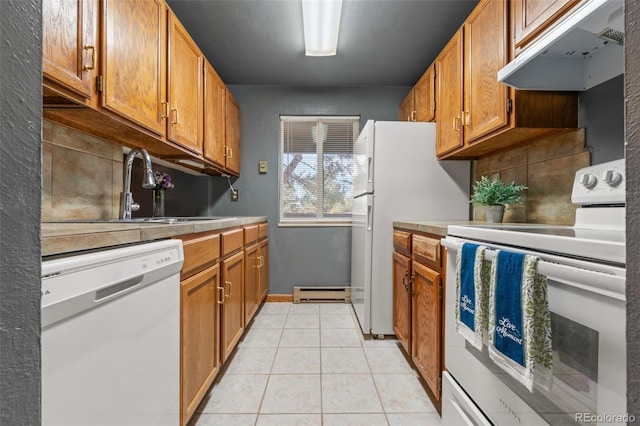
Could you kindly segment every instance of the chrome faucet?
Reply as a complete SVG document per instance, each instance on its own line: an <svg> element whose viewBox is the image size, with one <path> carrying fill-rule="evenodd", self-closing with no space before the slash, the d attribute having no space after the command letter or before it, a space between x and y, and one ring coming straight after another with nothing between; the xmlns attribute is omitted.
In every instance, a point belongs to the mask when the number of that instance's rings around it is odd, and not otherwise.
<svg viewBox="0 0 640 426"><path fill-rule="evenodd" d="M139 204L134 202L131 191L131 173L133 161L137 154L141 155L144 161L144 172L145 172L142 184L142 187L150 189L156 187L151 159L147 151L143 148L135 148L130 151L127 156L124 165L124 189L121 194L120 213L120 218L126 220L130 220L132 211L136 211L140 208Z"/></svg>

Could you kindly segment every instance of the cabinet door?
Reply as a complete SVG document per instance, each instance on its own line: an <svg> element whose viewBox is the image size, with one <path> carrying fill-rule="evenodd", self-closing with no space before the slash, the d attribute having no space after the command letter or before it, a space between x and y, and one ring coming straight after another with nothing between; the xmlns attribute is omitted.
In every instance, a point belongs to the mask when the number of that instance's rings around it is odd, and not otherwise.
<svg viewBox="0 0 640 426"><path fill-rule="evenodd" d="M404 348L407 354L411 354L411 285L410 281L411 273L411 263L409 258L394 251L393 258L393 327L397 338Z"/></svg>
<svg viewBox="0 0 640 426"><path fill-rule="evenodd" d="M45 0L42 4L43 36L42 44L43 52L43 68L44 76L83 98L92 99L94 95L95 80L98 56L98 0Z"/></svg>
<svg viewBox="0 0 640 426"><path fill-rule="evenodd" d="M244 306L245 317L244 322L245 326L249 324L255 313L259 305L258 303L259 281L259 269L258 244L254 244L244 250L245 254Z"/></svg>
<svg viewBox="0 0 640 426"><path fill-rule="evenodd" d="M166 102L166 7L163 0L103 0L104 23L103 28L103 86L102 107L127 119L162 137L166 131L165 114Z"/></svg>
<svg viewBox="0 0 640 426"><path fill-rule="evenodd" d="M194 41L173 13L169 12L169 47L168 85L169 119L167 136L170 141L177 143L199 154L203 152L203 57Z"/></svg>
<svg viewBox="0 0 640 426"><path fill-rule="evenodd" d="M265 299L268 292L269 283L268 252L268 240L264 240L259 243L259 280L258 299L258 303L261 303Z"/></svg>
<svg viewBox="0 0 640 426"><path fill-rule="evenodd" d="M244 251L240 251L234 255L223 260L222 265L222 285L224 293L224 301L221 307L221 343L221 362L225 363L231 353L240 339L244 331L244 298L243 294L244 276Z"/></svg>
<svg viewBox="0 0 640 426"><path fill-rule="evenodd" d="M413 121L424 122L430 122L435 120L435 70L435 66L432 64L423 75L413 89L414 95L414 102L415 112Z"/></svg>
<svg viewBox="0 0 640 426"><path fill-rule="evenodd" d="M507 110L508 92L507 86L497 81L496 74L508 62L507 31L507 7L506 2L499 0L484 0L482 4L477 6L464 24L464 112L463 117L464 139L466 144L482 136L508 125L509 115Z"/></svg>
<svg viewBox="0 0 640 426"><path fill-rule="evenodd" d="M219 312L218 308L221 294L218 290L220 283L220 268L218 264L186 280L181 282L181 424L186 425L209 388L219 369Z"/></svg>
<svg viewBox="0 0 640 426"><path fill-rule="evenodd" d="M414 109L414 89L412 89L407 95L400 105L399 108L399 121L412 121L412 116Z"/></svg>
<svg viewBox="0 0 640 426"><path fill-rule="evenodd" d="M204 80L204 157L225 168L225 119L226 87L211 65L205 61Z"/></svg>
<svg viewBox="0 0 640 426"><path fill-rule="evenodd" d="M227 89L226 116L226 168L227 170L236 175L240 175L240 142L241 138L240 127L240 109L235 99Z"/></svg>
<svg viewBox="0 0 640 426"><path fill-rule="evenodd" d="M556 20L577 4L581 0L512 0L511 3L513 24L514 48L517 52Z"/></svg>
<svg viewBox="0 0 640 426"><path fill-rule="evenodd" d="M435 397L440 401L441 353L441 302L440 298L441 292L441 283L440 274L429 268L414 261L412 262L413 288L414 293L412 299L412 358L413 362Z"/></svg>
<svg viewBox="0 0 640 426"><path fill-rule="evenodd" d="M435 63L437 78L437 99L436 154L440 155L455 149L463 145L462 126L461 117L462 113L463 97L462 87L463 83L462 64L462 28L453 37L438 56Z"/></svg>

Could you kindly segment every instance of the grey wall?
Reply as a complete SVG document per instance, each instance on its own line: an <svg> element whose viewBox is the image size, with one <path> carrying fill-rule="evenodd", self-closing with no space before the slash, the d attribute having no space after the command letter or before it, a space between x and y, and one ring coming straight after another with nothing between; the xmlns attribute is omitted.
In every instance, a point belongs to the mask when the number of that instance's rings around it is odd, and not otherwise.
<svg viewBox="0 0 640 426"><path fill-rule="evenodd" d="M41 57L41 0L0 1L0 233L0 425L36 425L40 423L40 231L41 193Z"/></svg>
<svg viewBox="0 0 640 426"><path fill-rule="evenodd" d="M279 115L361 115L361 127L368 119L385 120L396 120L399 103L411 88L407 87L378 87L322 88L275 86L250 86L238 85L229 87L240 105L242 113L242 176L233 183L239 191L240 201L231 203L226 179L211 177L209 194L211 201L211 208L202 214L223 215L265 215L269 217L270 247L270 294L291 294L293 285L344 285L350 283L350 227L310 227L278 228L278 179ZM261 159L268 161L268 173L263 175L258 174L258 163Z"/></svg>
<svg viewBox="0 0 640 426"><path fill-rule="evenodd" d="M625 71L626 75L625 88L625 112L626 122L625 135L627 143L626 171L627 175L627 221L626 225L627 233L627 286L627 411L640 419L640 260L640 167L640 123L638 119L640 115L640 3L633 1L625 1L626 12L625 19L626 34L625 39Z"/></svg>
<svg viewBox="0 0 640 426"><path fill-rule="evenodd" d="M586 128L586 145L591 151L592 164L598 164L609 161L624 158L624 76L619 76L579 94L579 127Z"/></svg>

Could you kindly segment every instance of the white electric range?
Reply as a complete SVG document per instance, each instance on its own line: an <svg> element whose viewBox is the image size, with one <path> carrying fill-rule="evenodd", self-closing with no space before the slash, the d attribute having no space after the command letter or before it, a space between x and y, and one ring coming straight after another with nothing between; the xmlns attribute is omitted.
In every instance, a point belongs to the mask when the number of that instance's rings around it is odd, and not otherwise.
<svg viewBox="0 0 640 426"><path fill-rule="evenodd" d="M554 226L531 224L450 226L442 245L448 248L447 274L455 284L456 254L462 242L470 242L487 246L486 259L492 259L495 248L540 256L536 272L547 276L549 303L552 321L553 363L553 385L550 391L536 387L532 393L495 365L488 356L486 345L481 352L472 347L455 331L455 285L448 285L446 293L445 372L443 380L443 424L492 424L497 425L530 424L534 425L625 424L630 420L626 417L625 262L625 164L623 159L581 169L575 175L572 202L577 205L575 226Z"/></svg>

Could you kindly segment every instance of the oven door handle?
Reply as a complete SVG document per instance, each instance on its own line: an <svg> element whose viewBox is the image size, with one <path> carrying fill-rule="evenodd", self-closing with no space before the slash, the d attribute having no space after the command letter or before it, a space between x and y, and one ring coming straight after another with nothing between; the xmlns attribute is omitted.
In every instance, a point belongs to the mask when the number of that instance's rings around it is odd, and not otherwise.
<svg viewBox="0 0 640 426"><path fill-rule="evenodd" d="M593 270L592 270L541 260L537 264L536 273L547 276L549 280L603 295L609 297L624 301L626 300L626 277ZM441 242L443 246L452 251L457 252L461 245L460 242L442 238ZM485 260L492 260L495 255L495 251L489 249L485 251Z"/></svg>

